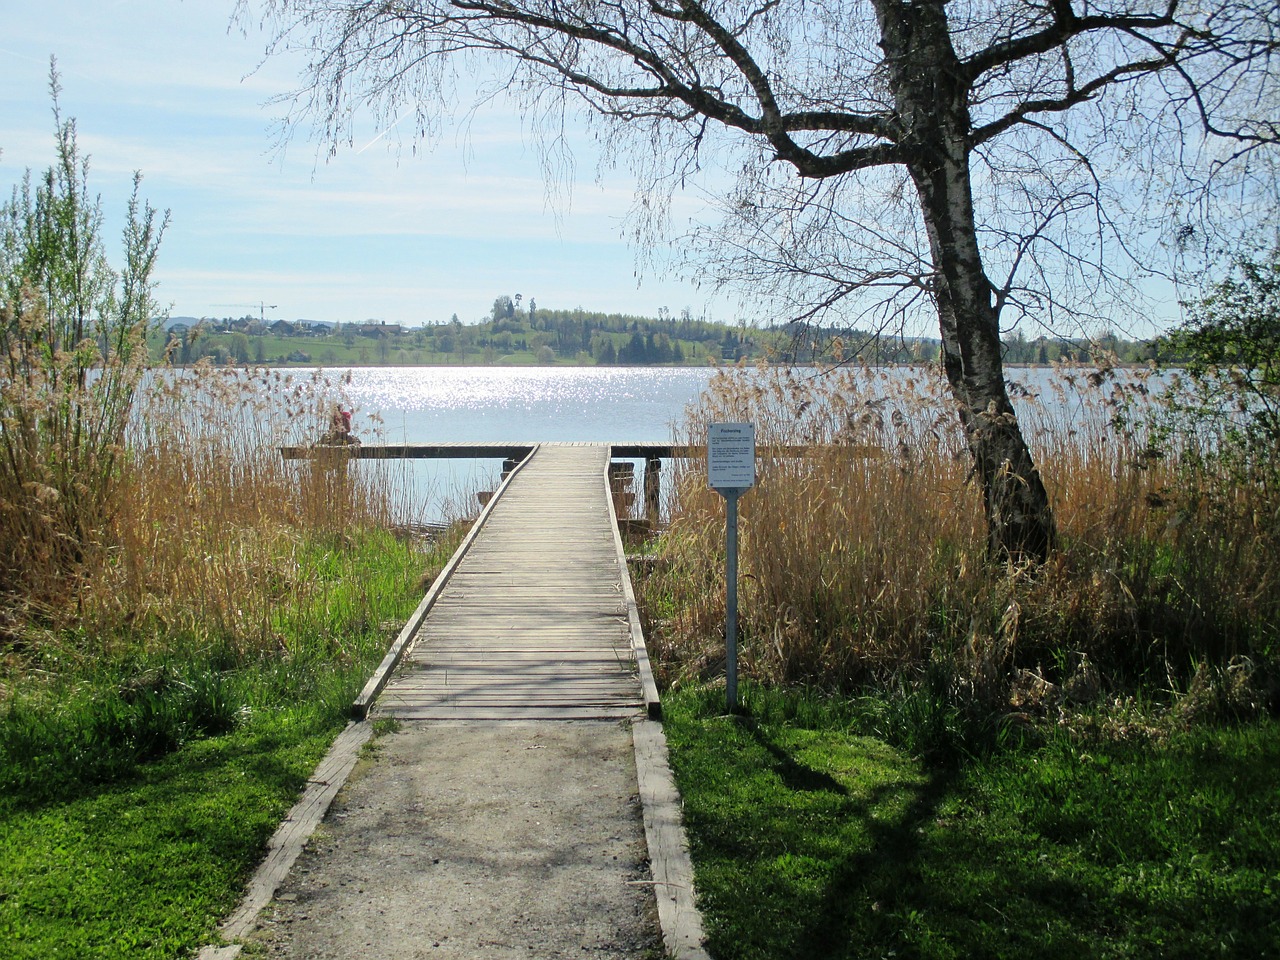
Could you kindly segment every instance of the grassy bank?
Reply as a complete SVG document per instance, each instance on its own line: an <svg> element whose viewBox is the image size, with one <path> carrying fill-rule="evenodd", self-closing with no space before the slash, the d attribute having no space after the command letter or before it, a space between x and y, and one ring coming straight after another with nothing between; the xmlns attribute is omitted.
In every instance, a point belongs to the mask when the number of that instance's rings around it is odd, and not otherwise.
<svg viewBox="0 0 1280 960"><path fill-rule="evenodd" d="M347 717L349 705L461 537L461 529L431 544L400 535L396 504L405 502L396 470L351 467L340 456L286 464L277 448L319 437L341 396L341 383L268 371L228 371L203 367L159 379L142 391L103 495L91 504L54 491L27 510L0 513L15 538L33 529L0 597L0 943L5 957L182 957L212 938L218 923L234 906L269 837ZM39 476L55 458L33 430L28 471ZM17 504L25 494L16 486L0 492ZM41 543L69 544L75 549L46 550ZM72 473L63 489L78 490Z"/></svg>
<svg viewBox="0 0 1280 960"><path fill-rule="evenodd" d="M988 561L980 497L951 403L932 372L850 369L822 375L771 369L724 371L686 420L681 437L695 443L711 421L752 421L759 444L810 447L806 457L761 460L756 485L740 502L739 666L746 694L742 713L730 716L724 701L724 507L697 463L676 474L668 529L653 545L640 591L646 630L663 686L667 736L684 806L699 890L716 960L787 957L1260 957L1280 955L1280 792L1280 632L1280 512L1272 460L1241 466L1216 453L1228 447L1203 414L1184 431L1180 407L1159 399L1168 383L1134 371L1063 369L1043 395L1019 397L1019 416L1051 495L1061 540L1047 565L1021 568Z"/></svg>
<svg viewBox="0 0 1280 960"><path fill-rule="evenodd" d="M1266 957L1280 953L1280 822L1275 772L1280 766L1280 725L1273 717L1233 726L1151 726L1120 736L1098 734L1105 726L1054 729L944 761L922 759L885 742L869 703L747 687L743 714L726 716L722 689L687 689L664 700L667 733L682 799L713 958L803 958Z"/></svg>
<svg viewBox="0 0 1280 960"><path fill-rule="evenodd" d="M246 652L226 643L190 643L169 635L138 636L116 655L65 659L80 665L9 676L10 694L0 716L0 939L10 957L181 957L211 938L219 920L233 908L270 835L346 719L348 707L420 596L418 575L448 559L452 543L426 552L376 532L350 534L344 545L316 551L311 560L332 581L324 607L329 629L318 630L314 610L285 600L276 618L280 648Z"/></svg>

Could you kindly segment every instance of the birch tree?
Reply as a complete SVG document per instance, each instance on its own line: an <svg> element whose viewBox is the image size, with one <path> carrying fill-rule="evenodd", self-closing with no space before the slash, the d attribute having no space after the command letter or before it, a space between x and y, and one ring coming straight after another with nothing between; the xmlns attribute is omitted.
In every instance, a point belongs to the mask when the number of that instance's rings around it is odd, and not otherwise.
<svg viewBox="0 0 1280 960"><path fill-rule="evenodd" d="M1043 559L1055 543L1054 514L1006 391L1000 344L1001 314L1012 309L1033 313L1058 305L1052 266L1066 263L1069 277L1109 276L1111 255L1133 256L1095 191L1082 203L1057 188L1067 178L1100 180L1092 158L1114 135L1169 146L1205 174L1187 190L1230 175L1243 184L1277 138L1273 63L1280 27L1270 0L1195 5L1173 0L242 0L242 15L260 14L273 36L272 50L304 50L309 61L299 89L289 94L293 122L306 122L334 149L351 139L353 116L368 109L388 123L412 112L418 137L434 137L473 75L497 73L501 90L519 100L555 162L565 113L580 110L597 122L601 140L632 162L642 223L660 222L665 203L688 175L711 163L742 173L730 198L742 229L718 249L724 278L750 280L754 271L826 282L832 293L806 307L814 316L855 291L930 309L940 328L946 374L982 489L993 557ZM1072 217L1083 209L1114 249L1077 249ZM1190 207L1212 191L1179 194ZM797 229L778 234L781 210ZM852 208L880 210L881 217L854 216Z"/></svg>

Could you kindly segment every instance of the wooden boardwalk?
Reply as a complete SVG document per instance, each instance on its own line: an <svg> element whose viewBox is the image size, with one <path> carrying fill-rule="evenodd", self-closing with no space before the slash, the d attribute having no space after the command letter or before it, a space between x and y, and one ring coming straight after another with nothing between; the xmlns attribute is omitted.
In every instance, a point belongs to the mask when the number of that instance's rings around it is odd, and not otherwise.
<svg viewBox="0 0 1280 960"><path fill-rule="evenodd" d="M623 572L615 543L606 472L609 455L607 445L542 445L510 480L479 533L420 626L398 668L375 703L371 715L413 719L585 719L635 716L643 710L642 692L632 648Z"/></svg>

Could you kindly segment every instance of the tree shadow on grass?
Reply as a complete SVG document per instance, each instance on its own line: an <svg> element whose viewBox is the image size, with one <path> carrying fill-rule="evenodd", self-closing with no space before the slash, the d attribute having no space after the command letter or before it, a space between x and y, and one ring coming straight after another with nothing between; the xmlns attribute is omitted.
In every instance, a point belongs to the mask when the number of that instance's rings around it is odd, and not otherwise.
<svg viewBox="0 0 1280 960"><path fill-rule="evenodd" d="M270 837L304 785L327 736L327 732L248 731L189 744L163 758L137 766L130 776L111 782L46 793L40 800L0 805L0 930L10 926L29 942L27 956L53 956L55 948L80 956L122 956L133 941L170 956L188 955L211 936L218 920L234 907L244 881L259 860Z"/></svg>
<svg viewBox="0 0 1280 960"><path fill-rule="evenodd" d="M152 789L189 780L194 781L221 768L233 768L264 783L287 783L299 786L306 779L290 769L279 748L298 738L269 730L242 729L224 735L177 743L162 751L135 750L130 744L104 748L95 756L88 745L65 754L37 755L25 763L12 764L9 771L10 780L0 810L33 813L47 807L55 807L122 792L126 794L144 787ZM313 735L323 733L319 725Z"/></svg>
<svg viewBox="0 0 1280 960"><path fill-rule="evenodd" d="M954 765L929 770L922 782L909 787L896 783L882 784L869 791L856 814L861 816L869 841L864 849L837 859L828 875L821 897L812 906L810 921L788 952L795 958L858 957L879 954L868 952L883 947L887 953L895 948L901 957L904 944L894 928L910 925L922 896L920 862L924 852L924 827L937 819L939 807L953 786L957 773ZM880 813L882 806L902 799L904 791L909 791L909 800L895 819Z"/></svg>
<svg viewBox="0 0 1280 960"><path fill-rule="evenodd" d="M755 726L749 730L779 780L740 843L707 852L722 876L734 878L712 895L738 916L713 918L711 952L718 958L854 958L888 956L930 958L1078 958L1086 956L1180 957L1273 955L1280 938L1280 892L1264 882L1275 870L1275 843L1265 839L1233 856L1231 844L1263 832L1268 821L1266 760L1277 751L1253 748L1227 756L1212 749L1164 753L1169 769L1153 781L1150 758L1114 749L1109 766L1095 756L1072 766L1053 766L1051 757L1018 752L998 764L986 759L926 767L915 777L889 767L839 779L803 763L786 742ZM1202 811L1196 826L1170 839L1167 821L1179 806L1186 817L1200 796L1228 797L1220 828ZM1153 830L1171 848L1136 842L1142 832ZM1153 816L1151 790L1174 805ZM1061 788L1081 813L1066 818ZM820 790L831 796L819 811L812 795ZM975 788L974 773L987 784Z"/></svg>
<svg viewBox="0 0 1280 960"><path fill-rule="evenodd" d="M759 724L747 719L743 723L759 746L774 759L774 771L788 790L803 792L827 792L843 796L849 795L847 787L829 774L797 761L793 755L769 737Z"/></svg>

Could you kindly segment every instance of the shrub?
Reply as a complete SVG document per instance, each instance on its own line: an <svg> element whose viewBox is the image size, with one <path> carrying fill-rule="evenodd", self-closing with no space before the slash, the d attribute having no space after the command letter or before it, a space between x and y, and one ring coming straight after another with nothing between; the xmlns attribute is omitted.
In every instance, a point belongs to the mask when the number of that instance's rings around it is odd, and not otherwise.
<svg viewBox="0 0 1280 960"><path fill-rule="evenodd" d="M1046 480L1061 528L1061 543L1046 565L1017 567L987 562L979 496L967 470L963 443L939 375L929 369L735 369L722 372L683 425L684 442L699 443L713 420L754 421L762 457L756 487L741 500L740 591L743 673L763 681L852 692L866 688L924 690L977 713L1044 710L1071 698L1093 697L1136 679L1164 688L1189 681L1196 665L1246 654L1261 664L1275 660L1280 594L1275 585L1276 528L1257 521L1276 512L1275 490L1234 486L1206 510L1204 488L1184 484L1179 458L1153 456L1144 410L1160 402L1160 378L1147 371L1104 369L1061 368L1041 394L1021 398L1020 416ZM669 683L687 674L714 675L723 671L723 507L707 487L703 464L691 463L676 478L672 517L645 589L651 632ZM1034 677L1043 695L1021 696Z"/></svg>
<svg viewBox="0 0 1280 960"><path fill-rule="evenodd" d="M127 212L122 266L117 271L108 264L101 239L102 211L88 188L88 161L79 154L74 120L61 120L57 71L50 70L56 132L56 161L34 186L29 172L0 213L0 430L0 603L50 610L66 601L69 585L88 559L101 549L120 474L124 434L146 358L145 333L155 310L151 275L167 218L138 200L139 176Z"/></svg>
<svg viewBox="0 0 1280 960"><path fill-rule="evenodd" d="M1179 380L1154 421L1157 442L1182 454L1188 467L1210 472L1223 471L1238 483L1276 486L1280 481L1280 250L1278 246L1262 262L1243 255L1236 261L1235 274L1214 285L1205 297L1189 305L1189 320L1167 337L1161 347L1167 361L1179 371Z"/></svg>

